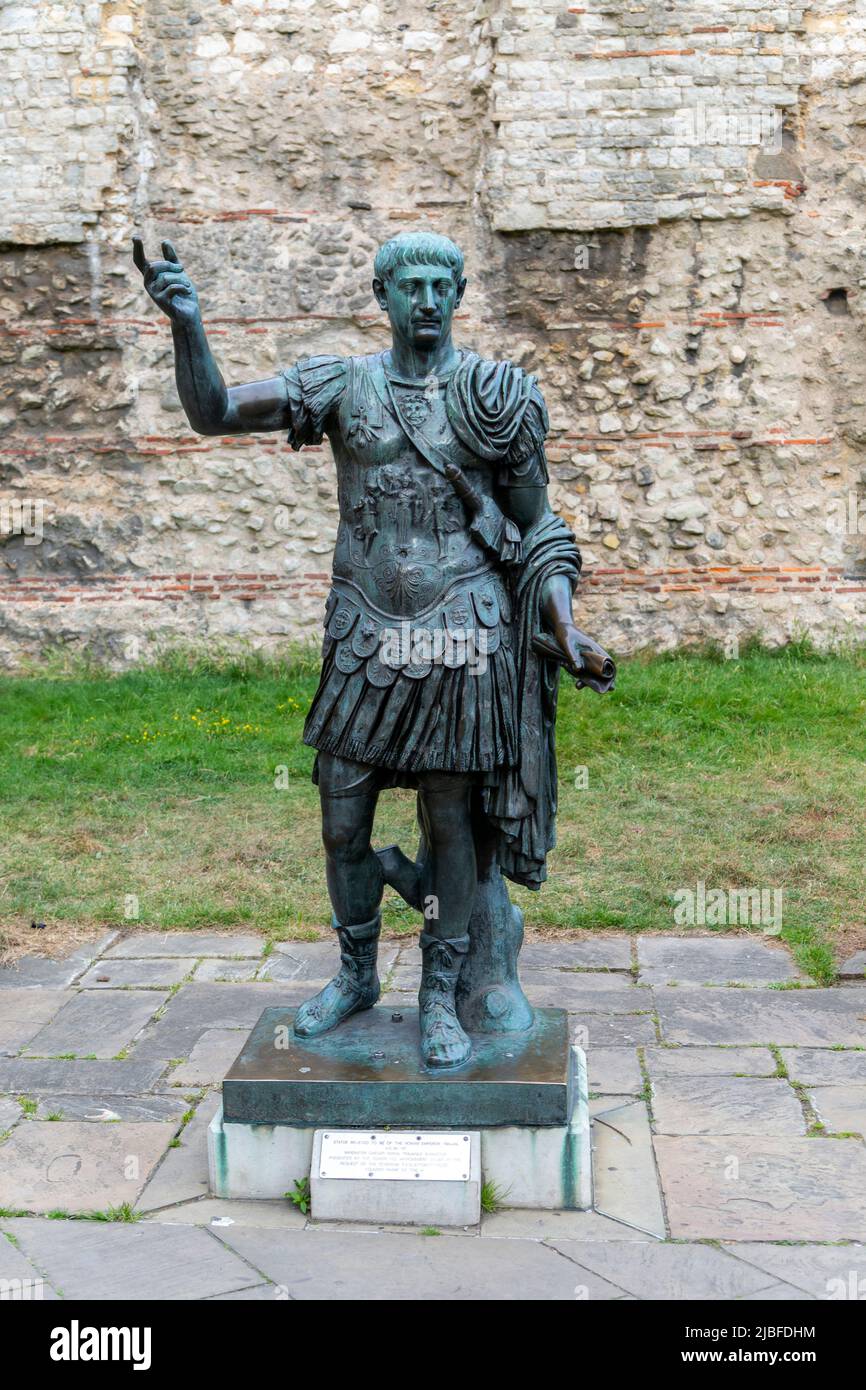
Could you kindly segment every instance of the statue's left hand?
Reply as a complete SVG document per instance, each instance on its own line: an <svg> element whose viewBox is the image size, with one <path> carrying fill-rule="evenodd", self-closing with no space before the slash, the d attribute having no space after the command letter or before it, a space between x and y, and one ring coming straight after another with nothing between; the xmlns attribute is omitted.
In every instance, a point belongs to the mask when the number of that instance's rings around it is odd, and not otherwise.
<svg viewBox="0 0 866 1390"><path fill-rule="evenodd" d="M581 650L586 644L586 635L579 631L574 624L562 623L551 634L562 654L564 667L576 680L580 680L585 670L585 664Z"/></svg>
<svg viewBox="0 0 866 1390"><path fill-rule="evenodd" d="M532 646L540 656L558 661L574 678L578 688L588 687L599 693L604 693L615 688L616 666L609 654L593 639L578 629L568 620L562 620L552 625L547 633L535 635Z"/></svg>

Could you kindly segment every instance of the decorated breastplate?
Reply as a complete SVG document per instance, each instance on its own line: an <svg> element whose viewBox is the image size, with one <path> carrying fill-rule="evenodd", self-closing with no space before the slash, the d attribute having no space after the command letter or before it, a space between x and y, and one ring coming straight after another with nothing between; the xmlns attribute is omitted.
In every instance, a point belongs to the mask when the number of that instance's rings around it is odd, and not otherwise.
<svg viewBox="0 0 866 1390"><path fill-rule="evenodd" d="M450 483L419 453L397 420L391 392L398 394L400 412L464 468L477 470L480 462L458 444L444 407L445 382L405 383L396 378L387 383L380 363L354 359L351 381L340 412L341 439L337 450L341 520L333 572L356 582L378 606L395 615L412 615L429 606L455 578L477 570L486 558L469 532L466 509ZM477 482L490 486L487 469Z"/></svg>

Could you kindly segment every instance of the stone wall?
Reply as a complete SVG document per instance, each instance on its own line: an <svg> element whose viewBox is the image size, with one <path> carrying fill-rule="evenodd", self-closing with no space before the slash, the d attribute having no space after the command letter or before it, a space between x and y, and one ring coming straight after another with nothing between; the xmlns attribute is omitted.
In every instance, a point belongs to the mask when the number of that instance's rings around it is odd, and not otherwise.
<svg viewBox="0 0 866 1390"><path fill-rule="evenodd" d="M127 662L174 638L272 645L317 633L337 519L333 467L327 447L293 454L279 435L227 440L192 437L175 397L168 326L144 295L128 254L134 228L153 252L170 236L197 283L213 345L228 381L258 378L310 351L372 352L387 344L386 323L369 295L373 250L393 232L421 226L449 232L464 248L471 283L458 324L460 341L490 355L510 355L538 374L550 406L553 501L574 526L585 554L581 620L619 652L711 638L732 645L755 632L777 642L801 631L862 634L866 602L866 264L866 11L853 0L782 6L759 0L562 3L558 0L389 0L358 6L331 0L34 0L0 5L0 656L7 668L56 644Z"/></svg>

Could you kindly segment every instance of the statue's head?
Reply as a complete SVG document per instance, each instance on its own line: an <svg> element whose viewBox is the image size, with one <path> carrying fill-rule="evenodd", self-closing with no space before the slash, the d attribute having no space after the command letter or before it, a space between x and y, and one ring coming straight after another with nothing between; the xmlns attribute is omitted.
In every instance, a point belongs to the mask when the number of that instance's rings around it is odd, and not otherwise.
<svg viewBox="0 0 866 1390"><path fill-rule="evenodd" d="M412 232L399 235L381 246L375 257L373 291L381 308L387 311L394 335L409 346L430 353L449 332L454 311L462 298L466 282L463 277L464 255L448 237L428 232Z"/></svg>

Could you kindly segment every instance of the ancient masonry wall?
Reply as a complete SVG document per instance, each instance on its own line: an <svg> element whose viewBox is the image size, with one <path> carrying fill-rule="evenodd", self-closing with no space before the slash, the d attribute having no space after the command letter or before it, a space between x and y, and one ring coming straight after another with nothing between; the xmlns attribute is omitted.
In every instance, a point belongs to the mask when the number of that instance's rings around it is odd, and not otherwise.
<svg viewBox="0 0 866 1390"><path fill-rule="evenodd" d="M585 555L581 619L618 652L710 639L730 644L756 632L776 642L799 632L862 635L866 602L866 6L853 0L784 5L767 0L584 0L427 0L32 0L0 6L0 662L9 668L55 644L129 662L176 638L273 646L318 632L336 523L335 476L327 447L293 454L279 436L204 440L191 435L174 394L168 326L144 295L129 258L129 235L140 228L150 250L170 236L199 287L207 324L227 380L255 379L312 351L377 351L388 339L368 288L375 245L394 231L422 226L450 232L465 248L470 279L459 340L490 355L510 355L538 374L550 405L553 501L574 526Z"/></svg>

